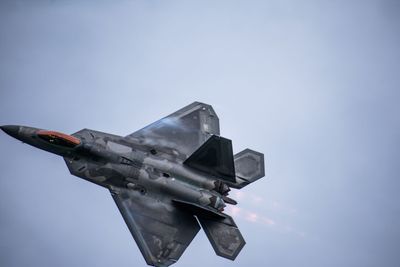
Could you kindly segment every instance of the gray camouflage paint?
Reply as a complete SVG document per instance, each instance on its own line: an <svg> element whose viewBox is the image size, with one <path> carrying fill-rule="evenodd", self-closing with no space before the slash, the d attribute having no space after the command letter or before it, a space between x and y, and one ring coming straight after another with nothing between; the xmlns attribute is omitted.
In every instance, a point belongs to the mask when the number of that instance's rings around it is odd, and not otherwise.
<svg viewBox="0 0 400 267"><path fill-rule="evenodd" d="M231 216L222 213L226 204L237 204L234 200L227 197L230 187L240 188L264 176L264 154L247 149L235 155L234 167L236 168L237 178L236 182L228 181L216 176L214 172L199 171L184 163L196 151L202 149L208 139L219 134L219 120L211 106L199 102L195 102L172 114L130 135L124 137L87 129L76 132L70 137L80 143L67 146L56 145L58 140L44 140L40 135L41 129L22 126L2 126L3 131L24 142L63 157L71 174L109 189L124 219L147 263L154 266L169 266L178 260L200 229L199 221L218 256L234 260L246 243ZM214 152L217 148L211 147ZM229 139L227 144L231 146Z"/></svg>

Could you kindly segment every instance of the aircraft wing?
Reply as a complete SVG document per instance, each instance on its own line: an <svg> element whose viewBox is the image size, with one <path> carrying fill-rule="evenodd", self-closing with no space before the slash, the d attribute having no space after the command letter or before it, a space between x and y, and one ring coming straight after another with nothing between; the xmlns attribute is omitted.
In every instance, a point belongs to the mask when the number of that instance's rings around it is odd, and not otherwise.
<svg viewBox="0 0 400 267"><path fill-rule="evenodd" d="M136 191L119 188L112 188L111 193L130 231L136 242L148 265L157 266L168 266L176 262L180 257L198 232L200 227L194 216L176 208L171 204L157 201Z"/></svg>
<svg viewBox="0 0 400 267"><path fill-rule="evenodd" d="M212 135L220 135L219 124L219 120L215 112L211 106L200 102L195 102L173 113L168 116L153 123L127 136L129 138L135 139L142 144L147 145L155 149L160 148L167 148L175 150L181 154L183 159L186 159Z"/></svg>

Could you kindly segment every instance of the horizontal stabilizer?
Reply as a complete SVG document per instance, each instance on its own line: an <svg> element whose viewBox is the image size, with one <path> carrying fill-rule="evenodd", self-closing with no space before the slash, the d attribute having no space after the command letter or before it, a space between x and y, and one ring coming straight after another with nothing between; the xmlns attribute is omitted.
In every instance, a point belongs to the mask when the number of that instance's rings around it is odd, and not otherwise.
<svg viewBox="0 0 400 267"><path fill-rule="evenodd" d="M236 183L230 184L229 185L235 188L242 188L247 185L254 182L259 179L265 176L264 154L250 149L246 149L234 155L234 162L236 173Z"/></svg>
<svg viewBox="0 0 400 267"><path fill-rule="evenodd" d="M217 255L231 260L234 260L237 256L246 243L241 234L235 223L231 217L226 215L226 218L222 219L213 219L198 217L198 219L210 242Z"/></svg>
<svg viewBox="0 0 400 267"><path fill-rule="evenodd" d="M226 181L235 182L235 168L233 159L232 144L231 140L219 136L213 135L189 157L185 160L184 164L192 168L214 176Z"/></svg>

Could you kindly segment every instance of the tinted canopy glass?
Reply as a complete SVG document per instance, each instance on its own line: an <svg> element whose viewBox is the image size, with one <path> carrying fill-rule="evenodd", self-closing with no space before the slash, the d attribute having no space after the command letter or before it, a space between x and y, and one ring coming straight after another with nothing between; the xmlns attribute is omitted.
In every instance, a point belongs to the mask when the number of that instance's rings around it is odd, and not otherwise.
<svg viewBox="0 0 400 267"><path fill-rule="evenodd" d="M40 131L36 134L43 140L44 140L49 143L60 146L72 148L75 147L80 144L80 139L77 138L72 136L57 132L53 131Z"/></svg>

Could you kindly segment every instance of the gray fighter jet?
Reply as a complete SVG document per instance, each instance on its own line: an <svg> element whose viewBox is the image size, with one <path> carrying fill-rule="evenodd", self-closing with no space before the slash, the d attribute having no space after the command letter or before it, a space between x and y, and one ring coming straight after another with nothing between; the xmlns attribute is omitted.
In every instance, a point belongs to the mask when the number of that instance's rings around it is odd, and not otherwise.
<svg viewBox="0 0 400 267"><path fill-rule="evenodd" d="M217 255L231 260L235 259L245 244L244 240L232 217L222 212L226 204L237 205L236 201L228 197L230 187L240 189L264 176L264 154L248 149L233 155L231 140L220 136L219 119L211 106L203 103L195 102L150 125L127 136L120 136L87 129L82 130L70 135L31 127L7 125L1 126L2 130L11 136L33 146L63 157L71 174L107 188L111 193L129 229L148 265L157 266L169 266L178 260L202 226Z"/></svg>

